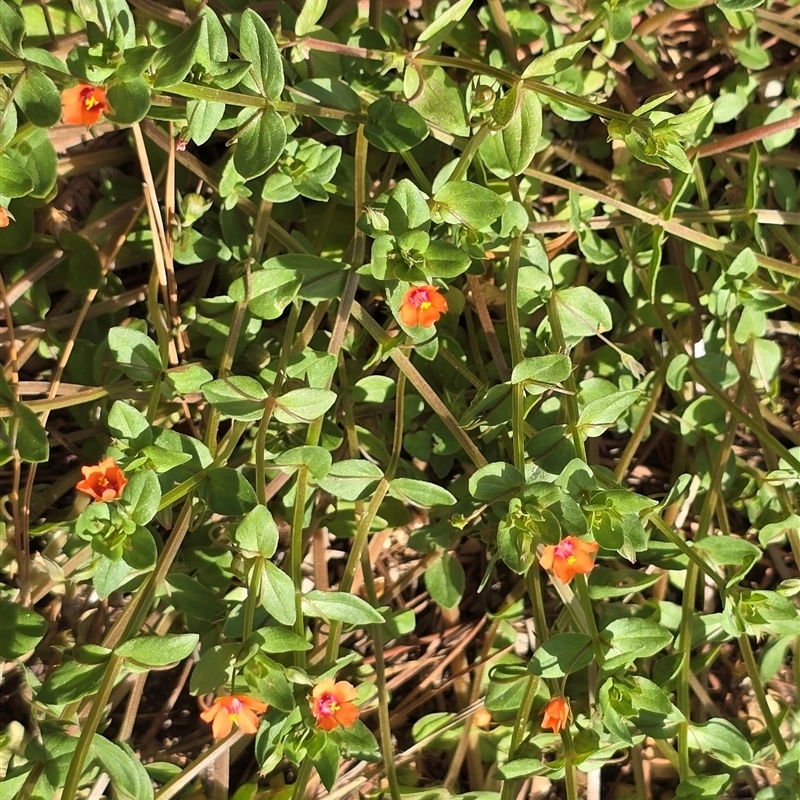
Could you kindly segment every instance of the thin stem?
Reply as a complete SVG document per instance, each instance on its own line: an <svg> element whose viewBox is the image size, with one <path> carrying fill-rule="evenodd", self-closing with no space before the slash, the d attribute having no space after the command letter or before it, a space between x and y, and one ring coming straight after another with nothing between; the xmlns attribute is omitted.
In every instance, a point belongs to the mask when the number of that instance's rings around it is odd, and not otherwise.
<svg viewBox="0 0 800 800"><path fill-rule="evenodd" d="M573 369L564 383L567 390L566 399L566 409L569 428L577 457L586 462L586 457L585 445L578 426L579 412L577 397L577 387L574 370ZM555 292L552 292L547 301L547 316L550 323L553 338L558 352L567 354L568 350L560 321L558 306Z"/></svg>
<svg viewBox="0 0 800 800"><path fill-rule="evenodd" d="M577 791L574 761L574 748L570 729L568 725L561 733L562 745L564 750L565 760L565 780L567 800L577 800L578 796Z"/></svg>
<svg viewBox="0 0 800 800"><path fill-rule="evenodd" d="M746 633L741 633L738 638L739 644L754 693L771 739L776 749L781 756L787 752L787 746L782 734L769 706L760 676L759 669L752 648L749 637Z"/></svg>
<svg viewBox="0 0 800 800"><path fill-rule="evenodd" d="M515 759L524 739L540 679L539 676L529 675L527 679L521 705L515 720L510 743L508 761ZM515 796L516 780L504 780L501 792L501 800L512 800Z"/></svg>
<svg viewBox="0 0 800 800"><path fill-rule="evenodd" d="M506 277L506 321L509 336L512 371L523 359L523 352L517 304L519 265L522 237L516 237L512 240L509 256ZM522 383L512 384L512 443L515 467L523 474L525 466L524 409L524 387Z"/></svg>
<svg viewBox="0 0 800 800"><path fill-rule="evenodd" d="M302 639L305 635L305 629L304 616L302 610L302 589L303 531L303 525L307 491L308 487L308 469L302 465L298 470L292 521L290 547L290 573L295 590L295 596L296 616L294 630ZM306 660L305 651L295 651L294 658L296 665L304 668Z"/></svg>
<svg viewBox="0 0 800 800"><path fill-rule="evenodd" d="M90 710L82 729L81 734L72 756L61 796L66 800L77 796L84 765L92 746L95 733L103 719L106 705L116 681L118 673L123 664L123 657L112 654L109 659L98 690L93 699Z"/></svg>
<svg viewBox="0 0 800 800"><path fill-rule="evenodd" d="M242 640L243 645L245 645L253 632L255 612L257 607L261 591L261 584L263 569L263 557L258 555L253 561L249 577L247 589L247 595L244 612Z"/></svg>

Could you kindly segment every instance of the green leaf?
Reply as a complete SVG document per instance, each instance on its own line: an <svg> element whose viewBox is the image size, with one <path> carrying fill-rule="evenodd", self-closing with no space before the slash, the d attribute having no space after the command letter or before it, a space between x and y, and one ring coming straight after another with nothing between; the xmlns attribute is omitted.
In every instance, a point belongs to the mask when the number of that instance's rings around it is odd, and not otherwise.
<svg viewBox="0 0 800 800"><path fill-rule="evenodd" d="M423 45L427 45L426 49L431 53L435 53L439 46L447 37L467 12L472 4L472 0L459 0L448 8L429 24L425 28L419 36L415 47L416 51L422 49Z"/></svg>
<svg viewBox="0 0 800 800"><path fill-rule="evenodd" d="M109 413L107 422L109 431L114 437L127 443L132 447L137 448L152 441L152 432L145 416L135 408L126 402L118 400L113 405Z"/></svg>
<svg viewBox="0 0 800 800"><path fill-rule="evenodd" d="M568 346L573 346L584 338L610 330L612 326L611 314L605 301L598 294L588 287L584 286L577 286L559 290L555 294L560 322L564 336Z"/></svg>
<svg viewBox="0 0 800 800"><path fill-rule="evenodd" d="M744 12L760 6L766 1L764 0L717 0L716 6L723 11L736 12Z"/></svg>
<svg viewBox="0 0 800 800"><path fill-rule="evenodd" d="M305 651L312 649L312 644L292 631L277 627L261 627L254 633L254 637L260 642L262 651L271 654Z"/></svg>
<svg viewBox="0 0 800 800"><path fill-rule="evenodd" d="M480 502L494 502L505 495L516 492L525 485L525 478L512 464L505 462L493 462L477 470L469 479L469 490L474 499Z"/></svg>
<svg viewBox="0 0 800 800"><path fill-rule="evenodd" d="M594 658L594 653L590 636L582 633L556 633L539 646L534 653L528 667L529 673L548 679L560 678L582 669L592 662Z"/></svg>
<svg viewBox="0 0 800 800"><path fill-rule="evenodd" d="M133 750L127 743L116 743L96 734L92 741L92 748L95 756L109 776L117 796L123 800L152 800L154 793L151 780L142 763Z"/></svg>
<svg viewBox="0 0 800 800"><path fill-rule="evenodd" d="M264 412L264 404L268 395L259 382L254 379L246 376L232 376L228 378L218 379L204 384L201 390L206 400L225 417L237 420L246 421L260 420Z"/></svg>
<svg viewBox="0 0 800 800"><path fill-rule="evenodd" d="M77 292L86 292L90 290L99 288L102 278L103 266L97 246L83 236L66 230L59 237L59 244L68 255L66 282L68 289Z"/></svg>
<svg viewBox="0 0 800 800"><path fill-rule="evenodd" d="M233 161L237 171L244 179L251 179L261 175L274 165L283 152L287 141L286 128L282 117L272 108L267 108L254 114L248 109L243 110L239 119L241 129L238 135Z"/></svg>
<svg viewBox="0 0 800 800"><path fill-rule="evenodd" d="M207 100L188 100L187 105L187 111L188 125L184 132L185 138L194 142L199 145L206 143L216 130L224 116L226 107L224 103Z"/></svg>
<svg viewBox="0 0 800 800"><path fill-rule="evenodd" d="M467 181L450 181L440 188L433 198L435 205L433 211L434 220L438 216L440 220L452 224L463 224L477 230L483 229L501 216L507 203L490 189Z"/></svg>
<svg viewBox="0 0 800 800"><path fill-rule="evenodd" d="M367 140L381 150L389 152L402 152L416 146L426 139L429 132L426 122L419 112L404 103L396 102L384 96L369 105L364 131Z"/></svg>
<svg viewBox="0 0 800 800"><path fill-rule="evenodd" d="M35 67L29 67L22 75L16 87L14 95L14 100L31 123L39 127L48 128L59 122L61 118L61 95L54 82L41 70Z"/></svg>
<svg viewBox="0 0 800 800"><path fill-rule="evenodd" d="M295 588L291 578L271 562L266 560L263 565L261 592L262 605L277 622L289 626L293 625L296 619Z"/></svg>
<svg viewBox="0 0 800 800"><path fill-rule="evenodd" d="M383 473L378 466L368 461L356 459L350 459L337 462L333 464L327 476L323 479L318 481L318 485L325 491L341 499L351 502L363 498L376 483L383 478Z"/></svg>
<svg viewBox="0 0 800 800"><path fill-rule="evenodd" d="M12 4L4 2L0 4L0 42L16 55L22 55L21 45L25 34L25 23L22 17Z"/></svg>
<svg viewBox="0 0 800 800"><path fill-rule="evenodd" d="M73 661L69 661L60 665L49 676L36 694L36 700L46 705L57 706L77 701L87 696L95 694L106 669L106 665L102 663L91 666Z"/></svg>
<svg viewBox="0 0 800 800"><path fill-rule="evenodd" d="M170 601L178 610L189 616L210 623L218 622L224 615L228 607L223 601L218 598L214 590L193 576L186 573L175 573L168 575L167 583L171 590L170 595Z"/></svg>
<svg viewBox="0 0 800 800"><path fill-rule="evenodd" d="M252 73L261 92L268 100L278 100L284 88L284 72L279 49L273 35L264 20L253 10L249 8L242 13L239 35L239 48L241 57L252 63Z"/></svg>
<svg viewBox="0 0 800 800"><path fill-rule="evenodd" d="M712 756L719 761L734 769L739 769L747 766L753 761L753 754L751 746L740 731L727 720L719 718L715 718L703 723L691 723L689 729L689 747Z"/></svg>
<svg viewBox="0 0 800 800"><path fill-rule="evenodd" d="M205 17L200 17L188 28L181 33L166 46L158 50L153 60L153 64L156 74L153 83L153 88L157 89L174 86L182 82L195 64L195 56L201 39L205 35L204 31L206 23Z"/></svg>
<svg viewBox="0 0 800 800"><path fill-rule="evenodd" d="M567 69L576 63L590 42L586 41L571 44L556 48L535 59L525 69L522 74L522 78L538 78L556 74Z"/></svg>
<svg viewBox="0 0 800 800"><path fill-rule="evenodd" d="M607 429L613 425L642 394L639 390L627 390L598 398L588 403L579 416L578 426L584 436L591 438L599 436Z"/></svg>
<svg viewBox="0 0 800 800"><path fill-rule="evenodd" d="M298 102L308 102L308 95L318 101L321 106L333 108L345 111L355 115L360 114L361 110L361 100L358 94L344 82L336 78L314 78L314 79L302 81L294 87L288 89ZM339 136L346 135L354 132L358 126L356 122L348 120L329 119L320 117L314 120L325 129Z"/></svg>
<svg viewBox="0 0 800 800"><path fill-rule="evenodd" d="M140 121L146 117L151 105L151 95L150 88L146 80L140 76L129 78L123 82L118 82L111 85L108 91L108 102L113 113L108 115L111 121L120 125L129 125Z"/></svg>
<svg viewBox="0 0 800 800"><path fill-rule="evenodd" d="M302 388L290 391L279 397L276 403L274 414L275 419L286 424L308 423L320 417L331 408L338 398L334 391L323 389Z"/></svg>
<svg viewBox="0 0 800 800"><path fill-rule="evenodd" d="M447 279L455 277L466 271L471 263L470 257L463 251L451 243L438 240L433 240L424 252L424 273L431 278L439 277Z"/></svg>
<svg viewBox="0 0 800 800"><path fill-rule="evenodd" d="M172 634L145 636L138 636L123 643L114 649L115 655L120 656L144 667L163 667L180 662L192 654L199 641L199 635L194 633Z"/></svg>
<svg viewBox="0 0 800 800"><path fill-rule="evenodd" d="M235 661L242 648L241 642L212 646L202 654L192 671L190 682L190 693L202 695L215 691L229 680L231 663Z"/></svg>
<svg viewBox="0 0 800 800"><path fill-rule="evenodd" d="M228 516L242 515L253 509L257 503L256 494L249 482L237 470L227 467L219 467L209 471L207 478L208 485L207 498L208 507L214 512Z"/></svg>
<svg viewBox="0 0 800 800"><path fill-rule="evenodd" d="M275 465L281 467L284 472L291 471L297 468L305 467L309 470L310 476L316 480L324 478L330 470L332 463L332 457L329 451L319 446L300 446L281 453L274 460Z"/></svg>
<svg viewBox="0 0 800 800"><path fill-rule="evenodd" d="M326 737L323 742L322 748L312 756L312 762L317 772L324 787L329 793L334 785L338 776L340 757L340 753L338 745L329 738Z"/></svg>
<svg viewBox="0 0 800 800"><path fill-rule="evenodd" d="M392 496L404 502L409 503L425 508L429 508L441 505L452 505L456 503L456 498L445 488L429 482L404 478L397 478L390 481L388 493Z"/></svg>
<svg viewBox="0 0 800 800"><path fill-rule="evenodd" d="M161 498L161 489L156 473L149 470L141 470L131 476L128 484L125 488L122 502L127 509L131 519L139 525L145 525L152 520L158 510Z"/></svg>
<svg viewBox="0 0 800 800"><path fill-rule="evenodd" d="M45 619L33 610L27 609L0 596L0 659L7 661L17 658L31 651L42 639L47 629L47 623Z"/></svg>
<svg viewBox="0 0 800 800"><path fill-rule="evenodd" d="M632 664L636 659L654 655L668 646L672 641L672 635L668 630L659 624L650 620L632 617L613 620L601 633L601 638L610 644L604 667L609 672Z"/></svg>
<svg viewBox="0 0 800 800"><path fill-rule="evenodd" d="M14 402L14 411L16 420L12 421L12 431L16 433L12 437L12 448L16 449L21 460L27 463L43 463L49 459L49 448L48 435L41 422L38 415L24 404Z"/></svg>
<svg viewBox="0 0 800 800"><path fill-rule="evenodd" d="M133 327L114 327L108 332L108 345L116 366L131 380L143 383L152 383L158 374L162 372L163 367L157 345L145 334Z"/></svg>
<svg viewBox="0 0 800 800"><path fill-rule="evenodd" d="M295 270L287 268L278 258L268 259L263 268L252 273L250 279L247 311L262 319L278 319L286 308L297 295L302 285L302 275ZM229 295L240 303L246 299L247 283L244 276L233 281L229 289Z"/></svg>
<svg viewBox="0 0 800 800"><path fill-rule="evenodd" d="M27 170L26 170L6 153L1 153L0 158L0 196L12 198L25 196L33 191L34 185L33 179Z"/></svg>
<svg viewBox="0 0 800 800"><path fill-rule="evenodd" d="M391 193L385 207L384 212L389 224L389 231L395 236L400 236L408 231L428 228L431 218L427 198L413 182L405 178L400 180Z"/></svg>
<svg viewBox="0 0 800 800"><path fill-rule="evenodd" d="M560 384L568 378L572 370L572 364L569 357L561 354L551 354L549 355L526 358L516 364L512 372L511 379L511 384L525 383L527 389L533 393L538 393L537 388L544 392L551 386ZM531 387L526 384L535 384Z"/></svg>
<svg viewBox="0 0 800 800"><path fill-rule="evenodd" d="M465 575L463 567L457 558L446 551L425 570L424 575L425 586L434 601L440 606L447 609L453 609L460 603L465 587Z"/></svg>
<svg viewBox="0 0 800 800"><path fill-rule="evenodd" d="M479 151L482 158L493 173L502 179L506 179L512 175L519 175L529 166L535 154L542 132L542 112L541 103L537 95L529 90L521 89L522 96L518 107L509 122L499 131L491 132L481 144Z"/></svg>
<svg viewBox="0 0 800 800"><path fill-rule="evenodd" d="M312 32L317 23L324 13L327 6L327 0L305 0L295 23L295 34L298 36L304 36Z"/></svg>
<svg viewBox="0 0 800 800"><path fill-rule="evenodd" d="M312 590L302 597L303 611L307 616L324 619L330 621L336 620L348 624L356 625L379 624L385 621L383 616L369 604L359 597L345 592Z"/></svg>
<svg viewBox="0 0 800 800"><path fill-rule="evenodd" d="M259 556L269 559L274 555L277 549L279 535L277 526L272 515L266 507L258 504L252 511L248 513L237 527L233 536L235 542L248 557Z"/></svg>

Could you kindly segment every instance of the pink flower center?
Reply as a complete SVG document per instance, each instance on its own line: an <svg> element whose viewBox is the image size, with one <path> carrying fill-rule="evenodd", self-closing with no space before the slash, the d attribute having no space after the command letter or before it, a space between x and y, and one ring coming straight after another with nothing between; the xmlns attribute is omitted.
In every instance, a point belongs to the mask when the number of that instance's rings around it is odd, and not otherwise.
<svg viewBox="0 0 800 800"><path fill-rule="evenodd" d="M555 549L555 557L557 558L566 560L570 564L575 561L574 551L575 547L574 543L571 538L567 538L557 545Z"/></svg>
<svg viewBox="0 0 800 800"><path fill-rule="evenodd" d="M414 291L409 298L410 303L417 308L426 309L432 306L429 298L427 289L420 288Z"/></svg>
<svg viewBox="0 0 800 800"><path fill-rule="evenodd" d="M340 709L340 705L335 696L330 693L324 693L319 699L317 705L317 715L323 717L329 717L335 714Z"/></svg>
<svg viewBox="0 0 800 800"><path fill-rule="evenodd" d="M243 708L243 703L239 699L235 697L231 697L223 701L224 706L229 714L232 718L236 716Z"/></svg>

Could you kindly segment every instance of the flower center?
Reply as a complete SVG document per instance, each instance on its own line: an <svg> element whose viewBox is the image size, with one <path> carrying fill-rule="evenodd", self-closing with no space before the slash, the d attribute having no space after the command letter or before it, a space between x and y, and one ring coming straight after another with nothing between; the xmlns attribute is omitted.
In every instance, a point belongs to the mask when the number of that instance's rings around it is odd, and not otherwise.
<svg viewBox="0 0 800 800"><path fill-rule="evenodd" d="M226 709L231 720L236 719L244 704L236 697L231 697L224 702Z"/></svg>
<svg viewBox="0 0 800 800"><path fill-rule="evenodd" d="M566 539L556 546L555 555L558 558L565 559L569 564L574 563L575 559L574 552L574 544L570 539Z"/></svg>
<svg viewBox="0 0 800 800"><path fill-rule="evenodd" d="M410 299L412 304L418 308L426 309L430 307L431 303L428 297L428 291L424 289L421 289L416 291Z"/></svg>
<svg viewBox="0 0 800 800"><path fill-rule="evenodd" d="M91 110L97 107L101 107L105 104L96 96L95 90L88 88L81 93L81 95L84 105L87 110Z"/></svg>
<svg viewBox="0 0 800 800"><path fill-rule="evenodd" d="M318 715L327 717L333 715L340 709L340 705L336 698L331 693L326 693L319 698L318 705Z"/></svg>

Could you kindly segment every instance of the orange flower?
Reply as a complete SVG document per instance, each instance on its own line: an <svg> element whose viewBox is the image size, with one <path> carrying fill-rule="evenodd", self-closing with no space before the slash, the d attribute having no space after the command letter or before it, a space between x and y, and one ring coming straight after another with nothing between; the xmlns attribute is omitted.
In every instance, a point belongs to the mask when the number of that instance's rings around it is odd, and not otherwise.
<svg viewBox="0 0 800 800"><path fill-rule="evenodd" d="M339 725L346 728L352 727L358 718L359 710L353 702L357 695L356 689L348 682L344 681L336 682L331 678L323 681L314 687L312 694L311 705L312 714L316 719L318 727L325 731L332 731Z"/></svg>
<svg viewBox="0 0 800 800"><path fill-rule="evenodd" d="M108 458L101 461L98 465L81 467L84 478L76 484L76 489L89 495L96 501L111 501L119 498L128 482L123 472L118 466L113 458Z"/></svg>
<svg viewBox="0 0 800 800"><path fill-rule="evenodd" d="M5 228L9 226L12 217L9 213L5 207L0 206L0 228Z"/></svg>
<svg viewBox="0 0 800 800"><path fill-rule="evenodd" d="M90 126L98 122L101 115L108 111L109 107L107 101L105 88L101 86L95 86L82 82L61 92L62 108L62 119L65 124Z"/></svg>
<svg viewBox="0 0 800 800"><path fill-rule="evenodd" d="M412 286L404 295L400 307L400 317L403 324L409 327L420 325L425 328L429 327L439 320L440 316L448 311L447 301L441 294L438 288L430 285Z"/></svg>
<svg viewBox="0 0 800 800"><path fill-rule="evenodd" d="M570 706L569 701L566 697L560 696L551 699L545 707L543 713L543 717L541 725L543 729L551 729L555 734L567 727L570 714Z"/></svg>
<svg viewBox="0 0 800 800"><path fill-rule="evenodd" d="M599 549L596 542L585 542L573 536L568 536L555 546L546 546L539 563L546 570L552 570L563 583L567 583L577 574L589 574L595 565L591 555Z"/></svg>
<svg viewBox="0 0 800 800"><path fill-rule="evenodd" d="M253 734L257 732L259 724L258 714L265 713L268 707L265 703L243 695L231 695L216 698L212 704L200 714L202 720L212 724L212 733L214 740L221 740L230 734L234 721L244 733Z"/></svg>

